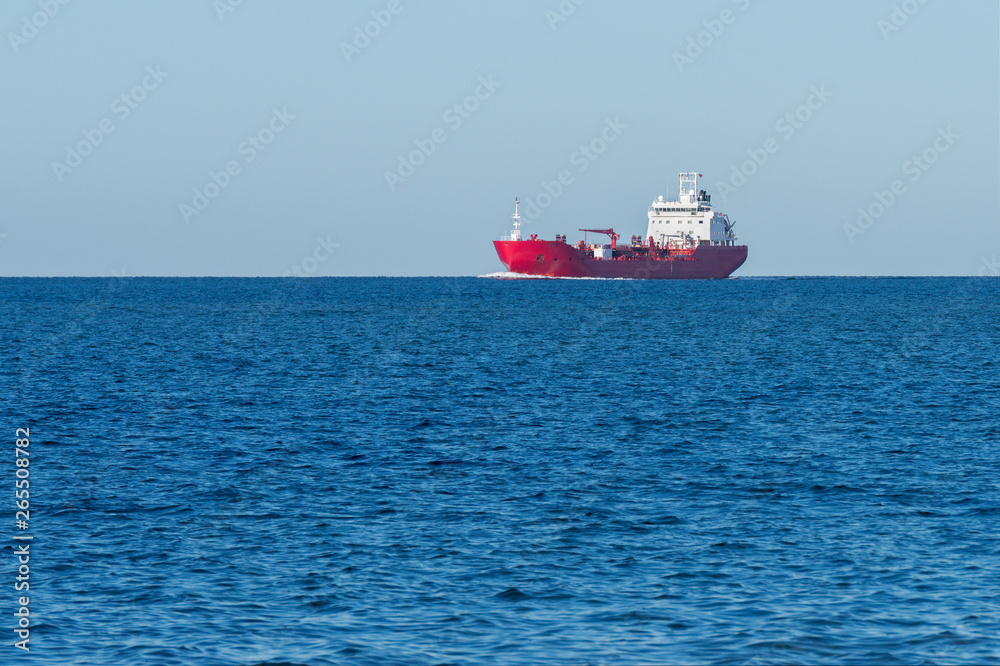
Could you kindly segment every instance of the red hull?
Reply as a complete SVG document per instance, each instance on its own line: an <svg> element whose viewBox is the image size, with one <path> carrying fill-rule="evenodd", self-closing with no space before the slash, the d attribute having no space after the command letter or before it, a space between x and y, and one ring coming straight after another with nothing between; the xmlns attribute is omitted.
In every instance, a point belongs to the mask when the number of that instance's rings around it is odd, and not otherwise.
<svg viewBox="0 0 1000 666"><path fill-rule="evenodd" d="M716 279L728 277L746 261L748 251L747 246L726 246L700 245L693 250L668 252L639 248L638 252L626 247L615 251L624 255L609 259L594 259L588 254L562 241L521 240L517 241L494 241L494 246L501 261L509 271L521 274L554 277L577 277L655 279Z"/></svg>

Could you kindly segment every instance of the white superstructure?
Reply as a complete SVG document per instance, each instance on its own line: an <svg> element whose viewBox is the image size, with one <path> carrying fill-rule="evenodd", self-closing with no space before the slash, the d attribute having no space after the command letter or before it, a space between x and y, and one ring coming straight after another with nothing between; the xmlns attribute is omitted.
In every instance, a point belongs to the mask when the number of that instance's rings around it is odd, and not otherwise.
<svg viewBox="0 0 1000 666"><path fill-rule="evenodd" d="M698 173L692 172L679 173L679 195L676 201L667 201L661 195L651 204L648 214L648 225L646 239L651 237L657 246L674 248L687 247L699 244L724 245L735 245L736 237L732 230L733 225L726 215L713 210L709 196L704 190L698 191Z"/></svg>

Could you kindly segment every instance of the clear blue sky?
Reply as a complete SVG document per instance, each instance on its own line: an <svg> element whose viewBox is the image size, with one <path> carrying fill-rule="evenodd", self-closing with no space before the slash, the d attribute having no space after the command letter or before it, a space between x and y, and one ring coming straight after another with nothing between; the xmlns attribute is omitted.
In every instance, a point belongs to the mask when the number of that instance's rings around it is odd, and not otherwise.
<svg viewBox="0 0 1000 666"><path fill-rule="evenodd" d="M0 275L281 275L295 268L309 275L477 275L502 269L490 243L508 228L515 195L533 200L565 169L572 181L525 230L544 236L612 225L625 236L645 231L647 206L657 195L676 196L678 171L698 170L717 207L728 213L751 252L739 275L972 275L1000 251L1000 11L996 2L853 0L835 3L748 0L707 2L510 0L502 2L201 0L161 1L5 0L0 11L0 117L4 118L0 183ZM411 172L398 161L419 147L434 148ZM754 154L764 163L747 165L745 182L732 173ZM878 215L858 226L859 206ZM576 151L588 144L605 151L588 157Z"/></svg>

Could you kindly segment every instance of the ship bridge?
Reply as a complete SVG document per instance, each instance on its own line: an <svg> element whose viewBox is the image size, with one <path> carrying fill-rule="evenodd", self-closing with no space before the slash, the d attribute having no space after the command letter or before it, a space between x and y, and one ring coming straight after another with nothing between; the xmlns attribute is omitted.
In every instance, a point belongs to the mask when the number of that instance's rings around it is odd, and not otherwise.
<svg viewBox="0 0 1000 666"><path fill-rule="evenodd" d="M681 172L679 176L679 191L677 200L667 200L661 195L649 206L648 217L647 238L651 238L658 247L688 247L699 244L722 245L735 245L736 237L732 230L732 225L727 216L714 210L711 204L711 198L706 191L697 189L699 174L695 172Z"/></svg>

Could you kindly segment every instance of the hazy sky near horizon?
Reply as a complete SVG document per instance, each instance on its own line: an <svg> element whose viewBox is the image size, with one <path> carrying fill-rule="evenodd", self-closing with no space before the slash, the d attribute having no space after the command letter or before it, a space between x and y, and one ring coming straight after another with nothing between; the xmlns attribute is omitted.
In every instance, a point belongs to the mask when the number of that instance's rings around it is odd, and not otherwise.
<svg viewBox="0 0 1000 666"><path fill-rule="evenodd" d="M177 2L6 0L0 9L3 154L0 171L0 276L129 275L189 276L368 275L474 275L503 270L490 243L509 228L515 194L529 203L525 232L578 238L578 228L612 226L625 237L645 232L647 206L657 196L676 197L678 171L697 170L716 207L729 214L750 257L737 275L972 275L999 271L1000 243L1000 10L996 1L849 0L837 3L746 0L687 2L572 0L481 2L398 0L357 1L183 0Z"/></svg>

